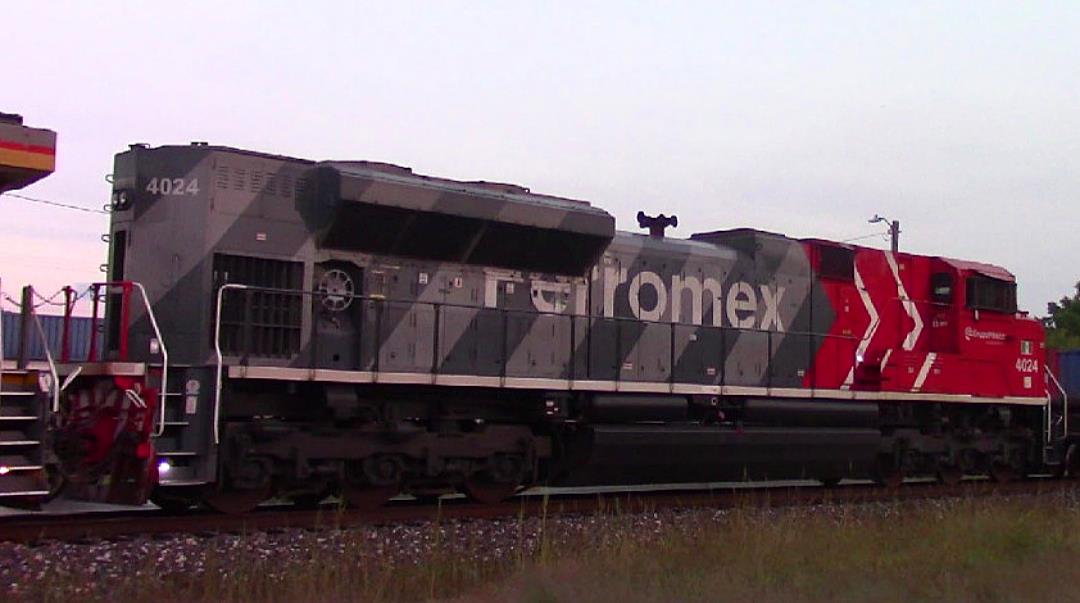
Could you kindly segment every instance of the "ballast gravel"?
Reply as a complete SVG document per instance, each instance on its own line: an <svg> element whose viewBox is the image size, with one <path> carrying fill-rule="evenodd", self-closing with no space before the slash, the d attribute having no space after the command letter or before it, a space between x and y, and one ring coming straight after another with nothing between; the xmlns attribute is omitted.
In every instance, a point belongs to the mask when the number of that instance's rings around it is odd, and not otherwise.
<svg viewBox="0 0 1080 603"><path fill-rule="evenodd" d="M365 557L382 565L425 563L435 553L464 556L479 562L511 561L535 554L543 541L552 547L570 541L577 542L614 524L642 535L659 532L671 524L688 520L692 514L697 521L722 517L724 510L691 510L627 514L616 517L596 515L454 520L341 529L280 529L243 534L220 534L137 537L125 540L78 543L45 542L32 546L0 542L0 599L40 592L42 580L70 586L70 595L104 596L122 579L155 580L178 574L192 576L214 571L224 576L237 568L228 560L243 560L248 567L257 566L265 573L286 572L298 562L322 558Z"/></svg>
<svg viewBox="0 0 1080 603"><path fill-rule="evenodd" d="M242 534L217 534L157 536L79 543L47 541L36 545L0 543L0 600L42 597L44 584L52 585L47 598L106 598L117 585L133 579L140 584L183 576L189 578L215 574L226 579L241 566L269 578L282 578L299 563L349 559L359 563L365 561L383 567L404 564L424 564L435 554L456 556L478 562L510 562L533 557L541 547L594 542L598 535L631 534L634 539L645 539L675 530L700 528L704 524L721 521L732 511L700 508L612 514L448 520L340 529L279 529ZM881 517L902 512L896 503L865 503L854 507L825 505L754 512L761 513L802 513L850 518L854 514ZM922 504L949 506L949 501L928 501ZM67 592L54 591L58 584Z"/></svg>

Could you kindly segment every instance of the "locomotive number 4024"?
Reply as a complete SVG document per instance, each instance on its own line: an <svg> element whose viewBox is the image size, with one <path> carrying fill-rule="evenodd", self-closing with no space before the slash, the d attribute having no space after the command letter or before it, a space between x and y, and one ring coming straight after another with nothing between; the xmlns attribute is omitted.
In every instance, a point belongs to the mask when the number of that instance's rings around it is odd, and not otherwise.
<svg viewBox="0 0 1080 603"><path fill-rule="evenodd" d="M184 195L197 195L199 192L199 187L198 178L187 179L181 178L164 178L152 177L144 190L155 195L171 195L175 196Z"/></svg>
<svg viewBox="0 0 1080 603"><path fill-rule="evenodd" d="M1029 373L1038 373L1038 360L1033 358L1018 358L1015 367L1018 372Z"/></svg>

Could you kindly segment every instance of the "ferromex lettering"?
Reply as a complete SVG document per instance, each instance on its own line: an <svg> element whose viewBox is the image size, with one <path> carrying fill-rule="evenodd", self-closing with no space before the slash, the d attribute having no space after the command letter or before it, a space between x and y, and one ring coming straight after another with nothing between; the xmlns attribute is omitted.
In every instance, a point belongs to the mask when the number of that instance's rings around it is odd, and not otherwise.
<svg viewBox="0 0 1080 603"><path fill-rule="evenodd" d="M646 321L781 331L786 330L779 310L786 288L775 284L756 284L744 281L733 281L726 288L718 278L676 274L667 278L653 271L644 270L628 275L626 270L607 266L593 272L592 293L601 297L601 316L609 318L620 316ZM548 281L534 276L528 283L532 305L538 312L587 314L586 284ZM485 286L485 307L499 307L497 290L500 284L523 280L507 276L489 274Z"/></svg>

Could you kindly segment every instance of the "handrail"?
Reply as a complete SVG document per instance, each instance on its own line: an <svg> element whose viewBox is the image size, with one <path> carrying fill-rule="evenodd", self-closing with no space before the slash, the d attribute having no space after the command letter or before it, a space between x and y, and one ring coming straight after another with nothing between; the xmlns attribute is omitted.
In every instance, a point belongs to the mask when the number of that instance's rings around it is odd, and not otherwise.
<svg viewBox="0 0 1080 603"><path fill-rule="evenodd" d="M221 327L221 318L224 293L227 289L251 289L248 285L236 284L226 284L219 287L216 303L215 318L215 331L214 344L216 359L216 375L215 392L213 408L213 425L214 443L219 444L220 437L219 430L220 411L223 374L223 356L220 343Z"/></svg>
<svg viewBox="0 0 1080 603"><path fill-rule="evenodd" d="M51 353L49 349L48 340L36 311L31 307L30 312L40 339L42 343L51 378L50 387L51 408L53 413L59 412L59 405L60 383L57 370Z"/></svg>
<svg viewBox="0 0 1080 603"><path fill-rule="evenodd" d="M168 370L169 358L166 344L144 286L139 281L108 281L104 282L93 283L91 287L94 298L94 309L92 321L91 345L91 357L94 351L96 338L97 302L100 288L105 287L107 295L109 289L115 287L121 287L124 292L121 303L124 307L118 309L124 317L129 316L130 310L126 306L130 298L129 294L131 286L138 289L144 305L146 313L154 333L162 359L161 385L159 395L160 399L157 424L153 434L155 438L164 434L168 383ZM123 359L126 359L127 343L127 322L122 320L123 330L120 343Z"/></svg>
<svg viewBox="0 0 1080 603"><path fill-rule="evenodd" d="M711 328L750 333L782 333L786 335L797 335L818 336L838 340L863 341L865 337L849 335L844 335L807 331L779 331L767 329L725 326L656 320L646 320L622 316L598 316L586 314L580 315L558 312L509 308L499 308L444 302L388 298L378 295L342 294L292 289L243 285L236 283L229 283L219 287L219 291L226 289L244 289L256 292L287 294L306 296L347 297L352 300L369 301L390 304L424 305L433 307L456 308L471 310L495 310L506 313L533 316L538 315L560 317L579 317L628 322L639 324L673 325L690 327Z"/></svg>
<svg viewBox="0 0 1080 603"><path fill-rule="evenodd" d="M51 380L49 386L49 391L53 412L57 412L59 408L59 383L58 374L55 363L50 352L48 339L41 324L40 320L32 304L31 304L27 310L34 320L35 327L43 348L48 366ZM0 316L0 393L2 393L2 386L3 364L4 360L3 351L3 337L2 316Z"/></svg>
<svg viewBox="0 0 1080 603"><path fill-rule="evenodd" d="M720 331L722 340L725 332L734 332L759 335L767 338L766 347L769 358L764 374L771 387L773 380L771 355L772 347L774 330L676 322L640 320L628 317L594 317L557 312L503 308L489 308L481 306L430 301L388 299L382 296L355 294L343 294L334 296L384 305L430 306L438 316L440 308L458 308L472 311L479 310L492 310L500 312L504 317L513 314L527 316L550 316L569 320L572 327L574 320L582 317L615 322L616 332L623 323L659 325L669 329L673 347L676 330L681 327L716 329ZM214 336L215 372L214 411L214 441L219 444L221 403L224 375L225 353L222 347L222 318L225 294L229 290L236 290L296 296L302 298L332 295L325 292L248 285L237 283L227 283L218 287L215 311ZM865 340L863 337L804 331L782 331L786 335L816 337L852 343ZM375 361L374 372L378 372L380 329L376 328ZM505 378L509 360L504 353L500 377ZM244 357L250 350L230 350L230 357ZM666 380L675 383L675 367L673 362ZM437 355L438 329L433 334L433 355ZM436 358L432 359L431 373L439 373ZM615 380L622 381L622 376L617 363ZM247 327L246 316L242 322L230 326ZM722 363L719 375L724 382ZM315 361L313 355L311 361L314 369Z"/></svg>
<svg viewBox="0 0 1080 603"><path fill-rule="evenodd" d="M158 425L154 433L154 437L159 437L164 433L165 425L168 382L168 351L153 310L144 287L139 281L128 281L138 289L143 300L147 313L148 318L154 331L162 358L162 366Z"/></svg>
<svg viewBox="0 0 1080 603"><path fill-rule="evenodd" d="M1068 395L1066 391L1049 367L1044 364L1044 370L1049 380L1058 390L1062 397L1063 435L1067 437L1069 432L1068 427ZM1050 429L1051 425L1052 405L1052 396L1048 395L1048 405L1047 440L1049 443L1051 436Z"/></svg>
<svg viewBox="0 0 1080 603"><path fill-rule="evenodd" d="M138 289L143 302L162 357L162 366L160 400L160 408L158 414L158 423L153 435L160 436L164 431L165 414L166 410L169 359L168 352L162 333L144 286L137 281L96 282L90 287L96 298L99 288L122 287L129 290L133 287ZM51 379L50 388L51 408L54 413L59 411L61 387L56 362L49 347L49 342L39 317L32 304L28 310L33 319L34 325L43 348ZM69 287L65 287L65 319L62 335L64 342L61 348L66 348L66 343L71 301ZM3 372L3 327L0 323L0 378ZM96 317L96 310L91 323L96 327ZM71 381L71 377L82 369L76 369L76 373L69 377L65 385ZM91 333L91 338L96 338L96 328ZM66 355L67 350L61 349L62 356Z"/></svg>

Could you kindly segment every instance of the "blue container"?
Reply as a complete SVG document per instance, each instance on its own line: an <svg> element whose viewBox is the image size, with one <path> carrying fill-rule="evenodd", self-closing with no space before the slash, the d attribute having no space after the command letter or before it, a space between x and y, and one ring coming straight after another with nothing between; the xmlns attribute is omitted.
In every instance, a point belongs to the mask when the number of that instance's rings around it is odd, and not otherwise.
<svg viewBox="0 0 1080 603"><path fill-rule="evenodd" d="M68 334L70 359L74 362L87 360L94 323L90 317L73 316L70 321ZM3 359L14 360L18 352L19 340L21 335L20 314L11 312L2 312ZM59 362L63 331L63 316L48 315L38 314L50 352L55 360ZM44 346L36 328L31 324L27 342L28 360L45 360ZM99 328L102 322L99 318L96 323Z"/></svg>
<svg viewBox="0 0 1080 603"><path fill-rule="evenodd" d="M1070 400L1080 400L1080 349L1062 351L1058 352L1059 372L1059 380L1069 396Z"/></svg>

